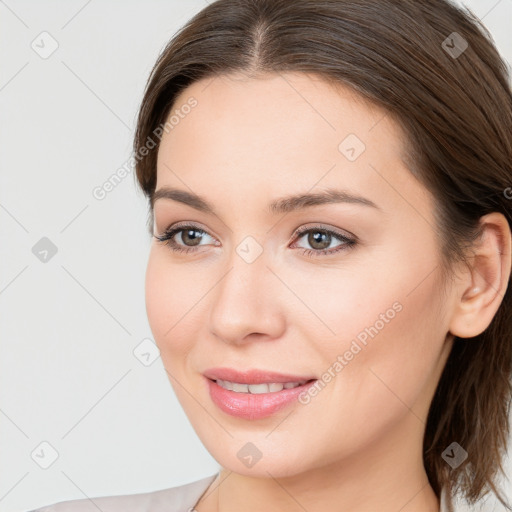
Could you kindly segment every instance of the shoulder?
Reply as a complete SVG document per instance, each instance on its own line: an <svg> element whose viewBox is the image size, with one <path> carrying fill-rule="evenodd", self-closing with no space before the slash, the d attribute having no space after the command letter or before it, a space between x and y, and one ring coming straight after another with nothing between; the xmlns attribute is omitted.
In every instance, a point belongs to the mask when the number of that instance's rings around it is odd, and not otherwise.
<svg viewBox="0 0 512 512"><path fill-rule="evenodd" d="M98 512L98 510L105 512L169 512L186 510L193 507L200 497L217 476L216 474L205 478L179 486L145 493L89 498L60 502L37 509L29 512Z"/></svg>

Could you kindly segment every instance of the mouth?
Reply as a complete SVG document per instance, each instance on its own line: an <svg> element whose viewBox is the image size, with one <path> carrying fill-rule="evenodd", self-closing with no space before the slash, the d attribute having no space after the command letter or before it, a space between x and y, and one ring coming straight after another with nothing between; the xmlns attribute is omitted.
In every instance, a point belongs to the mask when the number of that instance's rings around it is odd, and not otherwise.
<svg viewBox="0 0 512 512"><path fill-rule="evenodd" d="M255 394L278 393L285 389L292 389L303 386L309 383L318 380L316 379L310 379L301 381L289 382L250 383L241 383L232 381L217 379L209 379L210 381L214 382L219 386L226 390L235 392L236 393Z"/></svg>
<svg viewBox="0 0 512 512"><path fill-rule="evenodd" d="M246 420L256 420L269 417L286 408L298 405L302 393L307 393L308 389L317 382L316 378L298 381L276 382L261 382L253 383L230 381L219 379L205 378L210 398L220 411L231 416Z"/></svg>
<svg viewBox="0 0 512 512"><path fill-rule="evenodd" d="M218 382L221 386L223 381L236 386L230 390L238 390L247 391L239 387L242 385L249 385L253 386L262 384L273 385L273 389L277 389L275 385L280 384L286 385L297 384L304 384L317 378L311 375L297 375L280 373L268 370L256 369L250 369L243 371L235 370L234 368L221 367L217 368L211 368L202 373L208 379Z"/></svg>

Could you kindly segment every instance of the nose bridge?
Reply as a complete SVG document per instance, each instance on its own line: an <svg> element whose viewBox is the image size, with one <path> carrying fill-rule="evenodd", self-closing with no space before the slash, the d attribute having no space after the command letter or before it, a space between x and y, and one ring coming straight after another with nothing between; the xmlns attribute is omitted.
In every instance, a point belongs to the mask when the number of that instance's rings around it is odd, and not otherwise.
<svg viewBox="0 0 512 512"><path fill-rule="evenodd" d="M276 301L278 296L271 291L277 283L272 284L272 273L267 266L267 259L260 244L250 237L246 237L238 246L234 247L227 261L226 270L217 285L210 317L210 326L213 333L226 341L241 342L248 334L257 333L276 336L280 326L279 318L280 312Z"/></svg>

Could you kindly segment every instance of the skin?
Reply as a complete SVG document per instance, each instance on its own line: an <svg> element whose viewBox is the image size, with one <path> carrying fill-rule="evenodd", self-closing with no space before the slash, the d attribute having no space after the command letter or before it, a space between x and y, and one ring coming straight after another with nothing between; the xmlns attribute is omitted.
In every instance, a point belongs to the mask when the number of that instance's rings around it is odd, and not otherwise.
<svg viewBox="0 0 512 512"><path fill-rule="evenodd" d="M440 272L440 253L433 214L433 198L400 160L405 137L386 113L342 86L336 87L308 74L251 76L233 75L195 82L180 94L173 108L180 108L192 95L199 104L162 138L157 165L157 190L166 186L194 192L213 204L216 214L201 213L190 206L163 197L154 204L154 235L159 235L178 222L192 222L203 236L198 247L182 231L174 236L176 244L197 252L175 254L169 246L153 238L146 274L146 305L150 326L175 393L199 438L223 469L196 506L198 512L256 511L281 512L336 510L355 512L438 512L440 503L428 482L422 459L422 443L428 409L455 336L468 337L484 331L499 307L510 275L510 229L501 213L485 216L485 234L470 268L461 267L453 282L443 283ZM211 367L256 368L321 378L363 329L371 326L397 301L402 308L307 405L296 403L270 417L252 421L228 416L211 401L202 372ZM329 188L342 188L372 200L380 209L349 203L316 205L283 215L273 215L266 210L269 201L296 193L319 192ZM356 246L328 255L305 255L301 249L319 250L307 235L294 236L298 227L315 227L319 224L358 239ZM355 134L367 147L355 161L349 161L337 147L348 134ZM262 254L250 264L235 251L246 235L254 238L262 248ZM249 469L236 454L249 441L263 453L261 459ZM334 237L321 247L334 250L344 243Z"/></svg>

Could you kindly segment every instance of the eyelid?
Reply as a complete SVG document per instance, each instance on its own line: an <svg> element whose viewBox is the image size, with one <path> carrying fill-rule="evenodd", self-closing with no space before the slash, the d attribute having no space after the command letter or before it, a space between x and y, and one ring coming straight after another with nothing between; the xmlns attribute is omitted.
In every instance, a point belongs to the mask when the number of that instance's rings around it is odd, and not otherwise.
<svg viewBox="0 0 512 512"><path fill-rule="evenodd" d="M342 237L351 239L358 242L358 237L353 234L353 233L320 223L313 223L315 222L302 225L294 231L292 238L298 237L311 230L316 229L330 232ZM171 225L162 231L162 235L172 230L176 230L180 228L193 227L198 229L215 238L205 226L198 222L194 221L181 221ZM154 231L156 231L156 220L155 223L155 227Z"/></svg>
<svg viewBox="0 0 512 512"><path fill-rule="evenodd" d="M203 231L210 236L214 238L218 238L213 236L206 227L200 223L195 221L180 221L170 225L161 231L161 236L163 236L169 232L177 230L181 228L184 229L188 227L194 228L200 231ZM155 225L156 228L156 222Z"/></svg>
<svg viewBox="0 0 512 512"><path fill-rule="evenodd" d="M356 240L359 240L354 234L349 231L324 224L321 222L311 222L307 224L302 225L295 230L292 236L296 236L312 229L316 229L334 232L342 236ZM164 234L168 231L180 228L194 227L212 236L209 229L199 222L193 221L179 221L162 230L162 234ZM156 225L156 220L155 220L153 232L157 232Z"/></svg>
<svg viewBox="0 0 512 512"><path fill-rule="evenodd" d="M358 237L351 233L351 232L323 224L324 223L311 223L314 225L308 225L310 224L303 225L296 229L293 236L296 237L300 237L306 233L316 229L316 230L321 231L325 231L340 237L343 239L349 239L355 242L359 241Z"/></svg>

